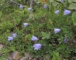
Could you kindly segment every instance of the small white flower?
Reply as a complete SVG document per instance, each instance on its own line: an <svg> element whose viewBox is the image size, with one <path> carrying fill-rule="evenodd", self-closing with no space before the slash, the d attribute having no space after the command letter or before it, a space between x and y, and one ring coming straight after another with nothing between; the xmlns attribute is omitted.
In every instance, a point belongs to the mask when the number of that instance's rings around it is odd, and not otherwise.
<svg viewBox="0 0 76 60"><path fill-rule="evenodd" d="M26 28L28 25L28 23L23 23L23 24Z"/></svg>
<svg viewBox="0 0 76 60"><path fill-rule="evenodd" d="M54 28L54 32L55 34L60 32L60 29L58 28Z"/></svg>

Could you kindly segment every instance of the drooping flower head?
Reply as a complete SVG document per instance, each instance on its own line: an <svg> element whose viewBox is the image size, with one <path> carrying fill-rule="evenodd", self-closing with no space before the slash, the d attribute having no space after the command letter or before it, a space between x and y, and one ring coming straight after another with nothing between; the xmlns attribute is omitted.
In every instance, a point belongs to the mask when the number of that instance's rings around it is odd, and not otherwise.
<svg viewBox="0 0 76 60"><path fill-rule="evenodd" d="M55 34L60 32L61 29L57 28L54 28L54 32Z"/></svg>
<svg viewBox="0 0 76 60"><path fill-rule="evenodd" d="M56 9L55 14L59 14L59 12L61 11L57 10Z"/></svg>
<svg viewBox="0 0 76 60"><path fill-rule="evenodd" d="M12 36L13 37L15 38L17 35L16 33L13 33Z"/></svg>
<svg viewBox="0 0 76 60"><path fill-rule="evenodd" d="M33 45L34 50L39 50L41 48L42 44L38 43Z"/></svg>
<svg viewBox="0 0 76 60"><path fill-rule="evenodd" d="M64 15L67 15L71 13L71 11L70 10L66 10L65 8L64 13Z"/></svg>
<svg viewBox="0 0 76 60"><path fill-rule="evenodd" d="M19 7L21 8L19 9L23 9L23 7L24 7L21 3Z"/></svg>
<svg viewBox="0 0 76 60"><path fill-rule="evenodd" d="M65 44L68 40L67 36L64 40L64 42Z"/></svg>
<svg viewBox="0 0 76 60"><path fill-rule="evenodd" d="M44 8L46 9L48 7L47 4L44 4Z"/></svg>
<svg viewBox="0 0 76 60"><path fill-rule="evenodd" d="M23 24L26 28L28 25L28 23L23 23Z"/></svg>
<svg viewBox="0 0 76 60"><path fill-rule="evenodd" d="M64 2L64 0L60 0L60 2Z"/></svg>
<svg viewBox="0 0 76 60"><path fill-rule="evenodd" d="M30 7L29 6L28 11L31 11L33 9Z"/></svg>
<svg viewBox="0 0 76 60"><path fill-rule="evenodd" d="M8 36L8 41L12 41L14 38L12 36Z"/></svg>
<svg viewBox="0 0 76 60"><path fill-rule="evenodd" d="M37 41L38 39L36 36L32 36L31 40L33 41Z"/></svg>

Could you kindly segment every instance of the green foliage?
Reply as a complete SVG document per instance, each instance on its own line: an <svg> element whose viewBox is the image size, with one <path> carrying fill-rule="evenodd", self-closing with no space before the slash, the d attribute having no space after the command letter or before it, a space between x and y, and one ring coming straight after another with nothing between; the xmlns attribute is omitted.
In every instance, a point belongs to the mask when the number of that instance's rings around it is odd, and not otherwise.
<svg viewBox="0 0 76 60"><path fill-rule="evenodd" d="M54 51L53 52L52 54L53 56L52 60L61 60L61 57L60 57L58 52Z"/></svg>
<svg viewBox="0 0 76 60"><path fill-rule="evenodd" d="M68 2L76 2L76 0L68 0Z"/></svg>
<svg viewBox="0 0 76 60"><path fill-rule="evenodd" d="M2 60L3 60L9 56L7 54L3 54L0 58Z"/></svg>
<svg viewBox="0 0 76 60"><path fill-rule="evenodd" d="M50 37L50 33L41 32L42 34L42 39L49 39Z"/></svg>
<svg viewBox="0 0 76 60"><path fill-rule="evenodd" d="M49 8L44 9L43 6L44 4L40 2L33 6L33 10L32 11L28 11L29 6L25 6L25 4L24 0L19 0L15 2L18 2L20 4L24 4L24 8L22 9L21 10L17 4L16 5L11 2L8 1L10 0L6 1L7 3L4 3L5 1L2 1L2 3L0 3L0 7L3 7L0 12L0 43L2 43L6 46L0 51L3 53L9 53L10 51L14 51L16 50L22 52L20 53L29 52L34 56L36 57L40 57L44 55L49 54L52 58L52 60L61 60L61 58L70 58L71 54L71 50L72 51L76 52L76 41L74 42L76 35L75 37L75 32L76 32L73 27L75 27L76 25L76 14L75 10L73 11L72 9L75 9L75 4L72 3L76 1L72 0L65 1L61 3L59 1L55 0L48 0L51 2L46 2L48 7ZM42 45L41 49L37 51L36 52L33 48L33 45L36 43L41 43ZM12 41L8 41L8 36L11 36L12 32L13 34L14 32L18 34L17 35ZM71 13L70 15L65 15L63 14L64 9L69 9L67 8L71 9ZM31 37L34 35L38 37L38 41L31 41ZM56 34L55 35L54 28L59 28L60 30L60 32ZM60 13L58 15L56 14L55 13L56 10L60 10ZM68 41L66 42L64 42L65 37L68 37ZM22 24L27 23L28 23L28 26L26 27ZM2 57L1 60L3 57L2 55ZM27 2L28 4L28 1ZM36 4L36 1L35 2Z"/></svg>
<svg viewBox="0 0 76 60"><path fill-rule="evenodd" d="M76 27L76 12L73 12L72 17L73 23Z"/></svg>
<svg viewBox="0 0 76 60"><path fill-rule="evenodd" d="M76 3L73 3L69 5L69 9L75 9L76 11Z"/></svg>

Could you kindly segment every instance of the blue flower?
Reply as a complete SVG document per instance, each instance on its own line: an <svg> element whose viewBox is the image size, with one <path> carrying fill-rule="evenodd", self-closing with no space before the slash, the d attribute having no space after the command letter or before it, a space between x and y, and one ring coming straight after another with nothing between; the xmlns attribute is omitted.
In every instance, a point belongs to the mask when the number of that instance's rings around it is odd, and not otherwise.
<svg viewBox="0 0 76 60"><path fill-rule="evenodd" d="M59 10L57 10L56 9L55 14L59 14Z"/></svg>
<svg viewBox="0 0 76 60"><path fill-rule="evenodd" d="M54 28L54 32L55 34L60 32L61 29L57 28Z"/></svg>
<svg viewBox="0 0 76 60"><path fill-rule="evenodd" d="M64 2L64 0L60 0L60 2Z"/></svg>
<svg viewBox="0 0 76 60"><path fill-rule="evenodd" d="M64 13L64 15L67 15L71 13L71 11L70 10L66 10L65 8Z"/></svg>
<svg viewBox="0 0 76 60"><path fill-rule="evenodd" d="M31 40L33 41L37 41L38 39L36 36L32 36Z"/></svg>
<svg viewBox="0 0 76 60"><path fill-rule="evenodd" d="M65 44L68 40L67 36L64 40L64 42Z"/></svg>
<svg viewBox="0 0 76 60"><path fill-rule="evenodd" d="M48 7L47 4L44 4L44 8L46 9Z"/></svg>
<svg viewBox="0 0 76 60"><path fill-rule="evenodd" d="M15 38L17 35L16 33L13 33L12 36L13 37Z"/></svg>
<svg viewBox="0 0 76 60"><path fill-rule="evenodd" d="M23 24L26 28L28 25L28 23L23 23Z"/></svg>
<svg viewBox="0 0 76 60"><path fill-rule="evenodd" d="M28 11L31 11L33 9L30 7L29 6Z"/></svg>
<svg viewBox="0 0 76 60"><path fill-rule="evenodd" d="M23 9L24 6L20 4L19 8L20 6L20 9Z"/></svg>
<svg viewBox="0 0 76 60"><path fill-rule="evenodd" d="M41 48L42 44L38 43L33 45L34 49L35 50L39 50Z"/></svg>
<svg viewBox="0 0 76 60"><path fill-rule="evenodd" d="M12 41L14 38L12 36L8 36L8 41Z"/></svg>

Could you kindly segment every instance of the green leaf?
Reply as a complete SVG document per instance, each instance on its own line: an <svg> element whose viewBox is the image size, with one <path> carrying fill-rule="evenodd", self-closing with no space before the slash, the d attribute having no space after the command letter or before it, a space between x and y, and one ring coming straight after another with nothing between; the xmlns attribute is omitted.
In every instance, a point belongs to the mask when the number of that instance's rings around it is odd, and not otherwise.
<svg viewBox="0 0 76 60"><path fill-rule="evenodd" d="M49 0L50 2L54 2L54 0Z"/></svg>
<svg viewBox="0 0 76 60"><path fill-rule="evenodd" d="M74 1L72 0L68 0L69 3L72 3Z"/></svg>
<svg viewBox="0 0 76 60"><path fill-rule="evenodd" d="M11 46L10 49L11 51L15 51L15 46Z"/></svg>
<svg viewBox="0 0 76 60"><path fill-rule="evenodd" d="M0 10L0 18L2 16L2 12Z"/></svg>
<svg viewBox="0 0 76 60"><path fill-rule="evenodd" d="M73 3L69 5L69 9L76 9L76 3Z"/></svg>
<svg viewBox="0 0 76 60"><path fill-rule="evenodd" d="M8 49L2 48L0 51L3 53L8 53L10 51Z"/></svg>
<svg viewBox="0 0 76 60"><path fill-rule="evenodd" d="M0 60L5 60L5 57L6 59L8 55L6 54L2 54L4 55L0 56Z"/></svg>
<svg viewBox="0 0 76 60"><path fill-rule="evenodd" d="M49 39L50 37L50 33L42 32L42 39Z"/></svg>
<svg viewBox="0 0 76 60"><path fill-rule="evenodd" d="M61 57L59 56L59 52L53 51L52 56L53 54L53 56L52 60L61 60Z"/></svg>
<svg viewBox="0 0 76 60"><path fill-rule="evenodd" d="M73 12L72 17L73 23L76 27L76 12Z"/></svg>
<svg viewBox="0 0 76 60"><path fill-rule="evenodd" d="M27 38L30 40L32 36L32 34L28 34L25 36L25 40Z"/></svg>
<svg viewBox="0 0 76 60"><path fill-rule="evenodd" d="M58 2L54 2L53 5L54 6L56 7L59 3Z"/></svg>
<svg viewBox="0 0 76 60"><path fill-rule="evenodd" d="M73 0L73 2L76 2L76 0Z"/></svg>
<svg viewBox="0 0 76 60"><path fill-rule="evenodd" d="M76 2L76 0L68 0L69 3Z"/></svg>

